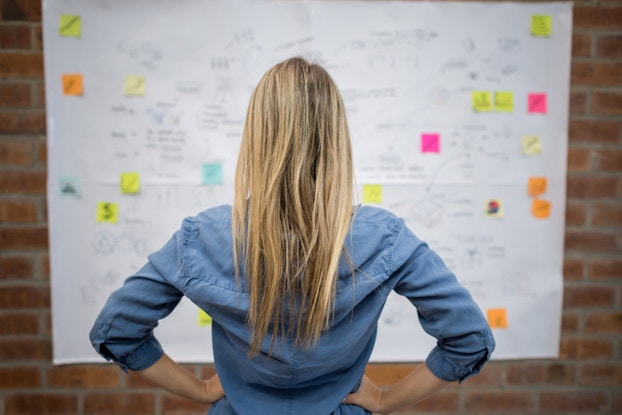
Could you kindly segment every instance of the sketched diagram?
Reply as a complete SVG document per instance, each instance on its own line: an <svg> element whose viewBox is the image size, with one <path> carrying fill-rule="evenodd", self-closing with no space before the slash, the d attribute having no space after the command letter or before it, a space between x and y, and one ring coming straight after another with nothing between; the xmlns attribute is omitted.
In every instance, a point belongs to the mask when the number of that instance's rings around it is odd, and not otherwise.
<svg viewBox="0 0 622 415"><path fill-rule="evenodd" d="M92 245L94 253L100 255L108 255L122 253L129 253L144 256L148 254L151 250L148 240L143 238L138 238L128 233L123 233L117 234L107 231L100 231L94 235Z"/></svg>

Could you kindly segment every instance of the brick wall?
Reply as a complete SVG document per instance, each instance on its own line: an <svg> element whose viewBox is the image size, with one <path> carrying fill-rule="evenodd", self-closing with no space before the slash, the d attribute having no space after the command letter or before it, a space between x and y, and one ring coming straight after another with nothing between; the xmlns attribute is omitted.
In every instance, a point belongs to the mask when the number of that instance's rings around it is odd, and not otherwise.
<svg viewBox="0 0 622 415"><path fill-rule="evenodd" d="M569 414L622 413L622 227L622 0L581 0L575 3L570 111L570 136L565 247L565 288L560 359L496 362L489 364L482 373L458 387L454 385L418 407L407 409L403 413L459 414ZM111 365L52 366L51 361L51 332L45 183L46 171L45 114L40 2L34 0L0 0L0 415L43 414L202 414L205 408L180 400L153 388L135 375L127 376ZM408 364L377 365L369 367L369 375L382 385L391 384L405 375L413 366ZM213 367L205 364L188 367L205 377L213 373Z"/></svg>

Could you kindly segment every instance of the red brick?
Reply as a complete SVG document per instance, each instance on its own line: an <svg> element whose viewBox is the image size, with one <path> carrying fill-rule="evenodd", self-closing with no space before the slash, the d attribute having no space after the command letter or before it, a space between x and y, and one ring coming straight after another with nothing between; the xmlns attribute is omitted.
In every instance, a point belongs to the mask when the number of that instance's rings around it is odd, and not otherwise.
<svg viewBox="0 0 622 415"><path fill-rule="evenodd" d="M583 28L600 30L613 29L619 29L620 21L622 21L622 8L618 7L581 6L576 6L573 11L573 27L576 31L577 28Z"/></svg>
<svg viewBox="0 0 622 415"><path fill-rule="evenodd" d="M560 385L569 385L575 383L575 371L574 366L564 363L547 362L545 363L531 363L509 364L507 368L507 382L509 386L516 385L545 385L549 384Z"/></svg>
<svg viewBox="0 0 622 415"><path fill-rule="evenodd" d="M597 203L592 206L591 213L591 221L590 221L593 226L622 226L622 204L599 204Z"/></svg>
<svg viewBox="0 0 622 415"><path fill-rule="evenodd" d="M591 113L599 115L615 115L617 116L622 115L622 93L614 92L593 92L592 94Z"/></svg>
<svg viewBox="0 0 622 415"><path fill-rule="evenodd" d="M0 286L0 308L48 308L50 305L50 298L49 287L25 286L19 286L11 285L9 286Z"/></svg>
<svg viewBox="0 0 622 415"><path fill-rule="evenodd" d="M22 52L0 52L0 77L11 78L39 78L43 77L43 54L39 52L30 52L26 53Z"/></svg>
<svg viewBox="0 0 622 415"><path fill-rule="evenodd" d="M444 391L427 398L415 405L403 407L395 413L423 413L434 412L451 413L455 414L460 412L460 396L458 391L450 391L448 392Z"/></svg>
<svg viewBox="0 0 622 415"><path fill-rule="evenodd" d="M170 394L165 394L162 398L162 415L194 415L207 413L208 405L203 405L189 400L174 396Z"/></svg>
<svg viewBox="0 0 622 415"><path fill-rule="evenodd" d="M39 329L39 319L37 314L33 312L12 312L10 313L4 312L0 314L0 335L34 335L38 333Z"/></svg>
<svg viewBox="0 0 622 415"><path fill-rule="evenodd" d="M585 364L580 368L579 377L579 382L581 385L592 386L622 386L622 364L612 362L607 364Z"/></svg>
<svg viewBox="0 0 622 415"><path fill-rule="evenodd" d="M591 55L591 35L584 33L573 33L572 38L572 56L577 57L587 57Z"/></svg>
<svg viewBox="0 0 622 415"><path fill-rule="evenodd" d="M36 388L41 386L41 381L38 367L0 367L0 389L32 388Z"/></svg>
<svg viewBox="0 0 622 415"><path fill-rule="evenodd" d="M579 317L578 313L564 310L563 315L562 313L561 330L562 334L574 334L578 333L579 329Z"/></svg>
<svg viewBox="0 0 622 415"><path fill-rule="evenodd" d="M0 192L4 194L12 193L23 194L46 194L46 171L37 171L31 170L27 171L19 170L4 170L0 176Z"/></svg>
<svg viewBox="0 0 622 415"><path fill-rule="evenodd" d="M568 171L577 172L584 172L590 170L590 150L587 148L574 148L570 147L568 151L567 165Z"/></svg>
<svg viewBox="0 0 622 415"><path fill-rule="evenodd" d="M125 393L103 394L87 394L84 399L84 410L86 414L95 415L116 415L120 414L145 415L151 415L156 413L155 397L149 394Z"/></svg>
<svg viewBox="0 0 622 415"><path fill-rule="evenodd" d="M619 394L613 394L612 401L612 414L618 414L622 413L622 394L617 393Z"/></svg>
<svg viewBox="0 0 622 415"><path fill-rule="evenodd" d="M42 82L33 82L34 88L34 95L33 106L34 108L38 108L45 109L46 104L45 97L46 99L45 92L45 84Z"/></svg>
<svg viewBox="0 0 622 415"><path fill-rule="evenodd" d="M587 333L610 334L617 334L622 333L622 312L590 312L585 319L584 331Z"/></svg>
<svg viewBox="0 0 622 415"><path fill-rule="evenodd" d="M0 280L19 279L33 278L33 266L31 258L19 257L4 257L0 257Z"/></svg>
<svg viewBox="0 0 622 415"><path fill-rule="evenodd" d="M21 223L31 223L37 221L37 205L36 201L22 199L18 200L8 199L0 199L0 223L4 222Z"/></svg>
<svg viewBox="0 0 622 415"><path fill-rule="evenodd" d="M620 121L600 120L575 120L570 120L569 129L569 140L571 143L580 142L584 142L606 144L619 144L622 140L621 128L622 124Z"/></svg>
<svg viewBox="0 0 622 415"><path fill-rule="evenodd" d="M596 57L615 58L622 58L622 34L617 34L615 35L603 35L597 38L596 43Z"/></svg>
<svg viewBox="0 0 622 415"><path fill-rule="evenodd" d="M0 2L0 14L1 20L10 21L41 21L41 2L33 0L4 0Z"/></svg>
<svg viewBox="0 0 622 415"><path fill-rule="evenodd" d="M622 63L602 62L573 62L571 68L571 85L603 86L614 86L622 84Z"/></svg>
<svg viewBox="0 0 622 415"><path fill-rule="evenodd" d="M495 388L502 384L503 382L505 371L505 365L494 362L488 362L479 373L466 379L461 386L463 388L476 387L474 388L488 387L486 386Z"/></svg>
<svg viewBox="0 0 622 415"><path fill-rule="evenodd" d="M44 134L46 131L46 126L45 113L40 110L35 111L21 112L0 112L0 134Z"/></svg>
<svg viewBox="0 0 622 415"><path fill-rule="evenodd" d="M48 370L46 375L48 387L56 388L115 388L119 387L119 379L120 371L116 365L77 365L75 366L54 366Z"/></svg>
<svg viewBox="0 0 622 415"><path fill-rule="evenodd" d="M42 141L36 144L36 146L37 162L43 165L47 165L47 143L46 141Z"/></svg>
<svg viewBox="0 0 622 415"><path fill-rule="evenodd" d="M604 339L574 338L562 338L560 345L560 358L563 359L575 360L580 359L611 359L613 352L613 347L611 341Z"/></svg>
<svg viewBox="0 0 622 415"><path fill-rule="evenodd" d="M51 342L48 340L44 340L25 338L13 338L9 339L0 339L0 362L4 361L14 363L18 361L26 361L30 363L34 361L50 361L52 356L51 349Z"/></svg>
<svg viewBox="0 0 622 415"><path fill-rule="evenodd" d="M367 367L366 374L371 380L379 386L383 387L392 385L400 380L410 373L417 365L413 364L383 364L377 363L375 364L371 364Z"/></svg>
<svg viewBox="0 0 622 415"><path fill-rule="evenodd" d="M622 277L622 259L618 258L595 258L590 260L588 274L590 279L605 280L620 280Z"/></svg>
<svg viewBox="0 0 622 415"><path fill-rule="evenodd" d="M567 229L565 236L565 249L569 252L576 251L596 253L617 253L622 251L617 243L617 235L613 233L579 230L571 230Z"/></svg>
<svg viewBox="0 0 622 415"><path fill-rule="evenodd" d="M595 286L591 285L571 286L566 285L564 289L564 294L563 308L570 308L603 307L611 307L615 305L615 300L616 294L613 287L605 286Z"/></svg>
<svg viewBox="0 0 622 415"><path fill-rule="evenodd" d="M534 410L536 400L533 394L529 392L512 391L496 392L485 392L465 391L465 398L464 407L467 412L475 412L479 411L484 412L501 413L518 413L523 414L528 413Z"/></svg>
<svg viewBox="0 0 622 415"><path fill-rule="evenodd" d="M33 227L35 228L10 228L0 229L0 249L6 250L9 249L48 249L48 232L47 228Z"/></svg>
<svg viewBox="0 0 622 415"><path fill-rule="evenodd" d="M0 97L3 97L0 101L0 108L14 108L19 107L23 108L32 106L31 91L31 86L27 83L2 83L0 86Z"/></svg>
<svg viewBox="0 0 622 415"><path fill-rule="evenodd" d="M587 113L587 92L581 92L571 91L569 101L569 113L572 115L582 115Z"/></svg>
<svg viewBox="0 0 622 415"><path fill-rule="evenodd" d="M4 24L0 24L0 49L29 49L31 46L31 31L29 26L25 24L16 24L10 25Z"/></svg>
<svg viewBox="0 0 622 415"><path fill-rule="evenodd" d="M622 172L622 150L606 149L601 150L595 150L593 154L594 162L594 168L596 171L615 172Z"/></svg>
<svg viewBox="0 0 622 415"><path fill-rule="evenodd" d="M78 404L78 399L76 395L58 394L28 393L21 393L17 394L9 395L4 398L4 413L12 415L79 415Z"/></svg>
<svg viewBox="0 0 622 415"><path fill-rule="evenodd" d="M33 163L33 146L31 142L27 140L0 140L0 163L9 166L31 166Z"/></svg>
<svg viewBox="0 0 622 415"><path fill-rule="evenodd" d="M571 199L573 198L584 199L613 198L618 197L619 191L621 184L620 179L615 176L581 176L569 174L567 182L567 197Z"/></svg>
<svg viewBox="0 0 622 415"><path fill-rule="evenodd" d="M605 411L608 401L608 397L606 393L599 391L586 391L572 390L574 391L562 392L545 391L540 393L540 410L546 412L577 413L598 413Z"/></svg>
<svg viewBox="0 0 622 415"><path fill-rule="evenodd" d="M35 24L31 25L32 29L32 49L37 50L43 50L43 41L42 26L39 22L39 24Z"/></svg>

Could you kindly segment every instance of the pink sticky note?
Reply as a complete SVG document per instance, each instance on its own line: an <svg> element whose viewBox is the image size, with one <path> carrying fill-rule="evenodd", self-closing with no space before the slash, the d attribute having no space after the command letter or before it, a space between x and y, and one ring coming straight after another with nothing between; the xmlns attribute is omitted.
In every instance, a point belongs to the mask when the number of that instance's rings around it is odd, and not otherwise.
<svg viewBox="0 0 622 415"><path fill-rule="evenodd" d="M528 95L528 113L547 113L547 95L544 93L532 93Z"/></svg>
<svg viewBox="0 0 622 415"><path fill-rule="evenodd" d="M440 135L437 133L425 133L421 135L421 153L440 153Z"/></svg>

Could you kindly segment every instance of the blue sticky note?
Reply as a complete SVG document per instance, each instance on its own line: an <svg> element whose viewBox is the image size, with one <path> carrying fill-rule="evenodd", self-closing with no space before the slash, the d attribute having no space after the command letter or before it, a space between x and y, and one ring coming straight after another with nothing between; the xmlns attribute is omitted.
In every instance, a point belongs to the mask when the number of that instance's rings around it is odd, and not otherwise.
<svg viewBox="0 0 622 415"><path fill-rule="evenodd" d="M203 184L223 184L222 165L219 163L204 163L203 166L202 176L203 178Z"/></svg>

